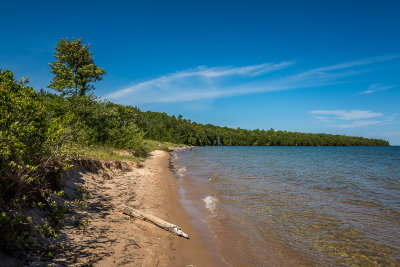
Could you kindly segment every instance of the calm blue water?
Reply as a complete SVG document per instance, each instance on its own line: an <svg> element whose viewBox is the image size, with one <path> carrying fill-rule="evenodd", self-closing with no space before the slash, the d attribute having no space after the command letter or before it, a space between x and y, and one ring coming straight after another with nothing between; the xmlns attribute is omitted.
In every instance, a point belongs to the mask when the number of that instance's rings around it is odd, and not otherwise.
<svg viewBox="0 0 400 267"><path fill-rule="evenodd" d="M193 203L193 207L201 214L219 239L221 256L231 265L238 266L244 263L254 265L275 263L271 265L306 265L335 266L339 265L352 266L400 266L400 147L198 147L191 150L181 150L173 153L172 161L179 176L185 197Z"/></svg>

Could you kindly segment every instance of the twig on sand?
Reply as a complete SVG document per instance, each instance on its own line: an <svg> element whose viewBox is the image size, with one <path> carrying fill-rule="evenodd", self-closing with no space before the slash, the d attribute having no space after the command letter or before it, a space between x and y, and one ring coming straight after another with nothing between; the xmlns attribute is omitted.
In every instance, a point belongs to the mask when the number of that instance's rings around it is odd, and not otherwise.
<svg viewBox="0 0 400 267"><path fill-rule="evenodd" d="M136 209L131 208L126 206L122 206L122 213L126 215L146 221L154 224L159 227L176 235L189 239L189 236L185 233L184 233L180 227L170 223L150 214L145 213Z"/></svg>
<svg viewBox="0 0 400 267"><path fill-rule="evenodd" d="M131 240L133 244L139 248L141 248L141 247L135 240Z"/></svg>

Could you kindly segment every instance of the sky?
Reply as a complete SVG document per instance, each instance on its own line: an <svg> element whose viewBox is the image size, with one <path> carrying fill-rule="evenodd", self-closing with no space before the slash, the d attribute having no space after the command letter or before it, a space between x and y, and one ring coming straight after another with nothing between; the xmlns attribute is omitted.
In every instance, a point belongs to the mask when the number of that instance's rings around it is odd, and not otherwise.
<svg viewBox="0 0 400 267"><path fill-rule="evenodd" d="M61 38L82 38L83 43L90 43L96 64L106 70L103 80L96 83L94 94L116 103L136 106L142 109L163 112L176 116L180 114L193 121L237 128L254 129L270 129L314 133L326 133L386 139L393 145L400 145L400 1L337 0L333 1L153 1L8 1L0 0L0 22L2 26L0 37L0 68L12 70L17 78L29 77L31 87L45 89L51 79L49 64L53 59L54 47Z"/></svg>

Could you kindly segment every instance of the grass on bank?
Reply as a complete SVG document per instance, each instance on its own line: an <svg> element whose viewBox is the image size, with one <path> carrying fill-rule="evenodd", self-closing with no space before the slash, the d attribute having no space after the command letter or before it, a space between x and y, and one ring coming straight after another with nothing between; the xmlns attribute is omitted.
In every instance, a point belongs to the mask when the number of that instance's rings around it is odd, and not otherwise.
<svg viewBox="0 0 400 267"><path fill-rule="evenodd" d="M177 146L181 146L184 144L178 144L170 142L157 141L153 140L145 139L144 141L144 145L147 151L151 152L152 151L157 150L161 150L165 151L170 152L169 146L170 147Z"/></svg>
<svg viewBox="0 0 400 267"><path fill-rule="evenodd" d="M73 151L74 155L80 158L85 158L97 160L105 160L116 161L125 160L132 161L136 163L142 162L146 158L135 156L127 150L121 149L117 149L109 146L95 145L85 146L76 147ZM179 144L168 142L161 142L153 140L144 140L143 145L144 143L145 150L149 153L155 150L161 150L169 152L169 147L175 146Z"/></svg>

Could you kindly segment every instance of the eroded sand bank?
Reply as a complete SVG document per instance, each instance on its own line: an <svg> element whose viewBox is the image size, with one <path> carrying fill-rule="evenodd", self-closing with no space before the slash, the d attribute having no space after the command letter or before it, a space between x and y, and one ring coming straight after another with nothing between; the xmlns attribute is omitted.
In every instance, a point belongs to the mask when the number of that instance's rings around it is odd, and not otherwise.
<svg viewBox="0 0 400 267"><path fill-rule="evenodd" d="M80 173L77 177L77 182L82 184L94 195L90 200L90 209L82 212L81 217L89 222L85 231L79 230L74 227L67 227L63 230L66 237L72 253L67 253L74 256L65 261L75 264L92 264L96 266L120 266L124 265L133 266L213 266L211 258L198 234L192 225L188 216L184 211L179 201L176 181L168 167L169 161L169 153L162 151L153 151L141 168L133 168L129 171L113 170L112 168L106 172L92 172ZM179 237L159 228L151 223L131 218L120 211L123 204L154 215L179 226L189 235L190 239Z"/></svg>

